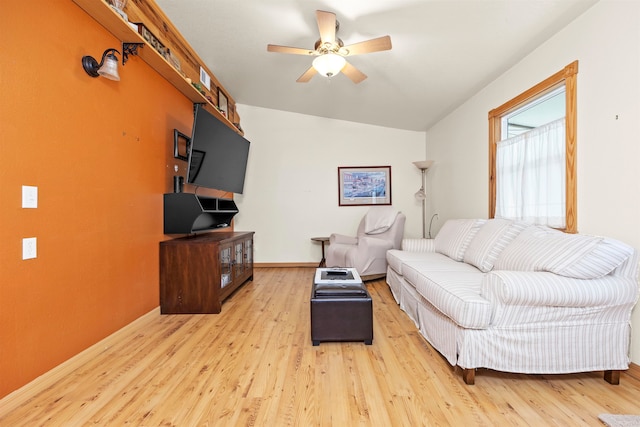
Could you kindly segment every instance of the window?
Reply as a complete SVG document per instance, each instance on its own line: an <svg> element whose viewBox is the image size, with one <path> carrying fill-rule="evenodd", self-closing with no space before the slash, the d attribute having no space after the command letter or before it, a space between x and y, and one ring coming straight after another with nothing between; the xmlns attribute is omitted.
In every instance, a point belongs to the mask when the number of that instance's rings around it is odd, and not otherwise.
<svg viewBox="0 0 640 427"><path fill-rule="evenodd" d="M544 224L573 233L577 231L576 168L576 77L578 65L577 60L542 82L499 107L489 112L489 217L521 218L529 222Z"/></svg>

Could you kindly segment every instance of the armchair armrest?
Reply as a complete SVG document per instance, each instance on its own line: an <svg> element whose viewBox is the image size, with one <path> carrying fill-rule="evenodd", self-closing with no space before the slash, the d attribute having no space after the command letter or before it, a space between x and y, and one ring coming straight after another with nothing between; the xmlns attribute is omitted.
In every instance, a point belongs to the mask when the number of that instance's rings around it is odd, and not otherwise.
<svg viewBox="0 0 640 427"><path fill-rule="evenodd" d="M358 237L342 235L340 234L334 233L330 235L330 239L329 243L332 244L340 244L357 245L359 240L359 238Z"/></svg>
<svg viewBox="0 0 640 427"><path fill-rule="evenodd" d="M363 236L359 238L358 245L363 248L370 254L376 253L381 253L383 258L387 257L386 256L386 251L393 248L393 242L386 240L370 237Z"/></svg>
<svg viewBox="0 0 640 427"><path fill-rule="evenodd" d="M393 248L393 242L372 237L362 236L359 240L357 248L350 253L354 257L351 259L352 265L358 269L358 271L365 274L372 269L377 269L381 268L386 269L386 255L387 251Z"/></svg>

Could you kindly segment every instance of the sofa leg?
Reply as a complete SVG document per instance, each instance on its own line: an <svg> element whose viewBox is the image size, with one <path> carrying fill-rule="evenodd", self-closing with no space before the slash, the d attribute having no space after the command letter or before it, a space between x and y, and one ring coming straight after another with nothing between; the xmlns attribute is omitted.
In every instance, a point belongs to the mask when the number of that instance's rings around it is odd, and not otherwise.
<svg viewBox="0 0 640 427"><path fill-rule="evenodd" d="M470 385L474 385L475 383L475 369L471 368L471 369L467 368L462 370L462 374L465 384Z"/></svg>
<svg viewBox="0 0 640 427"><path fill-rule="evenodd" d="M619 385L620 379L620 371L618 370L607 370L605 371L604 372L604 380L609 383L613 385Z"/></svg>

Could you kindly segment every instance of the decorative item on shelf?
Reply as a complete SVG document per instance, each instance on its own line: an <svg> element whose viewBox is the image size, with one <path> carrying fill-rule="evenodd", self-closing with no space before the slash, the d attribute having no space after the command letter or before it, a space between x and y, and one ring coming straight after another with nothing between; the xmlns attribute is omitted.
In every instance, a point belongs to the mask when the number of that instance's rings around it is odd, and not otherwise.
<svg viewBox="0 0 640 427"><path fill-rule="evenodd" d="M194 88L199 91L202 95L206 95L203 89L201 84L199 83L193 83L193 82L191 83Z"/></svg>
<svg viewBox="0 0 640 427"><path fill-rule="evenodd" d="M235 106L233 103L229 103L228 106L228 114L227 118L231 121L233 120L234 116Z"/></svg>
<svg viewBox="0 0 640 427"><path fill-rule="evenodd" d="M202 83L207 90L211 90L211 78L205 69L201 66L200 67L200 83Z"/></svg>
<svg viewBox="0 0 640 427"><path fill-rule="evenodd" d="M169 48L166 48L164 55L165 58L177 71L181 72L181 64L179 59L173 54Z"/></svg>
<svg viewBox="0 0 640 427"><path fill-rule="evenodd" d="M119 81L120 77L118 71L118 59L115 55L115 53L121 54L120 52L114 48L105 49L100 63L98 63L96 59L90 56L83 56L82 63L84 70L92 77L102 76L115 81ZM139 47L143 47L144 43L122 43L122 65L124 66L130 54L135 56L138 54L137 49Z"/></svg>
<svg viewBox="0 0 640 427"><path fill-rule="evenodd" d="M217 89L218 99L218 108L221 113L226 117L227 117L228 107L228 100L226 96L222 90L218 87Z"/></svg>
<svg viewBox="0 0 640 427"><path fill-rule="evenodd" d="M110 0L110 3L113 9L119 14L120 14L125 21L128 21L128 17L126 13L125 14L124 9L127 3L127 0Z"/></svg>
<svg viewBox="0 0 640 427"><path fill-rule="evenodd" d="M143 38L145 40L161 55L165 58L166 51L165 47L158 39L144 24L140 23L132 23L138 26L138 32Z"/></svg>
<svg viewBox="0 0 640 427"><path fill-rule="evenodd" d="M426 239L426 194L425 190L426 180L426 172L428 168L432 166L434 160L426 160L422 161L417 161L413 163L416 167L420 169L422 174L421 187L415 194L415 198L421 202L422 206L422 237Z"/></svg>
<svg viewBox="0 0 640 427"><path fill-rule="evenodd" d="M234 126L241 132L243 132L243 128L242 130L240 123L233 123Z"/></svg>

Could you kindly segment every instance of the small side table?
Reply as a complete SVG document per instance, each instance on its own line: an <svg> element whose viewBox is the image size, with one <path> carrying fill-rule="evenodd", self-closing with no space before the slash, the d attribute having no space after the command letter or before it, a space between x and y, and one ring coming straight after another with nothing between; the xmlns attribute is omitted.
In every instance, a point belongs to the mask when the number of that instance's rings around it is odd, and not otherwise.
<svg viewBox="0 0 640 427"><path fill-rule="evenodd" d="M330 239L328 238L330 237L312 237L311 240L316 242L320 242L322 246L322 258L319 264L319 267L326 267L325 248L325 243L328 244Z"/></svg>

